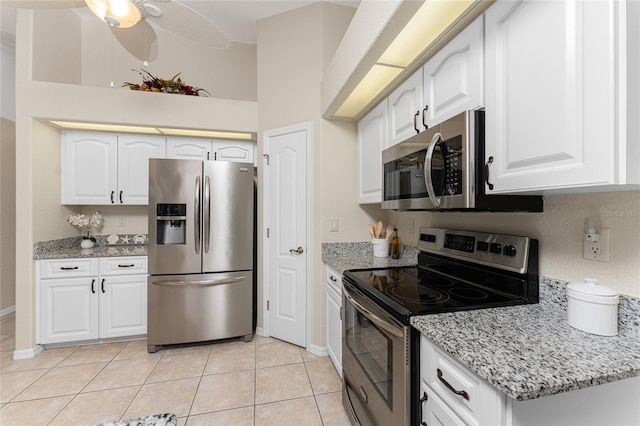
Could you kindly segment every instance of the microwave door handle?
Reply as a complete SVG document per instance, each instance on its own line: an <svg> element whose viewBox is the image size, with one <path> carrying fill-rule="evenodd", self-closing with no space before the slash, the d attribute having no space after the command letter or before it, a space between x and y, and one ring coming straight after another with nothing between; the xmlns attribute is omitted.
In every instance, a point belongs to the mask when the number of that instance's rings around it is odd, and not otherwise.
<svg viewBox="0 0 640 426"><path fill-rule="evenodd" d="M204 184L203 207L203 226L204 230L203 235L203 243L204 247L203 249L204 253L208 253L210 246L210 222L211 218L210 199L210 177L206 175Z"/></svg>
<svg viewBox="0 0 640 426"><path fill-rule="evenodd" d="M200 201L200 196L201 180L200 176L196 176L195 185L194 192L195 190L194 201L194 228L195 250L196 254L200 254L200 234L201 236L200 228L201 218L200 214L201 210Z"/></svg>
<svg viewBox="0 0 640 426"><path fill-rule="evenodd" d="M431 167L433 156L434 151L436 146L443 141L442 135L438 131L433 137L428 147L425 159L424 167L425 171L424 175L426 188L430 199L435 207L440 207L440 198L436 196L435 191L433 184L432 173L432 167Z"/></svg>

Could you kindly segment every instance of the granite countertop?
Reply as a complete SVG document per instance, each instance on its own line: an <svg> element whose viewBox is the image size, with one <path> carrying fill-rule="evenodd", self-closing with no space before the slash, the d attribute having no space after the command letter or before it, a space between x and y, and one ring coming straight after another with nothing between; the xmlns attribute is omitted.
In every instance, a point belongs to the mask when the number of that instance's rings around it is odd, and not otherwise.
<svg viewBox="0 0 640 426"><path fill-rule="evenodd" d="M33 256L35 260L97 257L143 256L148 256L147 236L143 234L113 234L109 235L101 235L95 236L96 240L96 244L93 248L87 249L80 248L80 243L83 237L73 237L34 243L34 249Z"/></svg>
<svg viewBox="0 0 640 426"><path fill-rule="evenodd" d="M566 306L564 283L540 281L541 302L537 304L512 307L486 309L415 317L410 320L415 328L472 371L515 400L527 400L588 387L633 377L640 376L640 299L620 295L619 318L619 335L611 337L600 336L577 330L566 322Z"/></svg>
<svg viewBox="0 0 640 426"><path fill-rule="evenodd" d="M352 243L322 243L322 261L342 275L347 269L359 269L412 266L417 265L417 259L418 251L415 247L407 246L403 246L401 253L400 259L393 259L390 257L381 258L373 256L372 244L369 242L356 242Z"/></svg>

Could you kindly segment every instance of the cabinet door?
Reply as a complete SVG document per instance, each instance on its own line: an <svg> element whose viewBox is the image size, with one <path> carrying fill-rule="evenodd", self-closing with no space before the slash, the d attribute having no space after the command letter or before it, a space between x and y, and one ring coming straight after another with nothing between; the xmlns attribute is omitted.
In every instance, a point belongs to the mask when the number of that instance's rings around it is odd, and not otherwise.
<svg viewBox="0 0 640 426"><path fill-rule="evenodd" d="M446 45L423 66L424 88L424 102L428 108L422 113L426 113L425 120L428 126L434 125L465 111L478 108L483 105L484 67L483 38L484 32L482 16L473 22Z"/></svg>
<svg viewBox="0 0 640 426"><path fill-rule="evenodd" d="M441 399L437 395L437 394L422 382L421 385L421 394L423 399L426 392L427 397L426 401L422 402L422 417L421 421L428 425L466 426L470 424L473 425L477 425L480 423L474 422L467 423L460 418L451 407L450 407Z"/></svg>
<svg viewBox="0 0 640 426"><path fill-rule="evenodd" d="M212 148L212 140L181 137L167 137L167 158L187 159L204 160L208 160L213 159Z"/></svg>
<svg viewBox="0 0 640 426"><path fill-rule="evenodd" d="M616 134L613 124L616 108L615 55L615 1L499 1L486 11L486 160L492 158L489 180L494 186L492 193L531 191L598 185L610 182L613 175Z"/></svg>
<svg viewBox="0 0 640 426"><path fill-rule="evenodd" d="M149 158L164 158L166 153L165 136L141 135L120 135L118 141L118 187L117 204L140 205L144 205L148 204L148 168Z"/></svg>
<svg viewBox="0 0 640 426"><path fill-rule="evenodd" d="M62 157L61 161L62 191L62 204L87 205L104 205L111 204L115 197L117 186L117 136L113 134L94 132L66 132L62 132Z"/></svg>
<svg viewBox="0 0 640 426"><path fill-rule="evenodd" d="M214 160L221 161L225 161L249 163L254 163L254 143L252 142L217 140L213 140L213 144Z"/></svg>
<svg viewBox="0 0 640 426"><path fill-rule="evenodd" d="M91 277L50 279L40 280L40 304L41 308L40 323L40 331L41 343L45 344L78 341L98 338L98 277Z"/></svg>
<svg viewBox="0 0 640 426"><path fill-rule="evenodd" d="M385 148L392 146L418 133L416 129L420 131L425 130L422 124L423 94L423 83L422 70L420 69L405 81L388 96L388 128L389 134Z"/></svg>
<svg viewBox="0 0 640 426"><path fill-rule="evenodd" d="M358 122L358 195L360 204L375 203L381 203L382 199L382 150L386 147L387 134L387 124L388 116L387 99L385 99Z"/></svg>
<svg viewBox="0 0 640 426"><path fill-rule="evenodd" d="M339 294L333 290L331 286L328 284L326 285L327 297L326 313L327 319L327 351L334 365L340 376L342 376L342 350L342 330L341 307L341 298Z"/></svg>
<svg viewBox="0 0 640 426"><path fill-rule="evenodd" d="M117 276L101 277L99 289L100 295L100 338L106 338L147 334L147 275L132 275L130 276Z"/></svg>

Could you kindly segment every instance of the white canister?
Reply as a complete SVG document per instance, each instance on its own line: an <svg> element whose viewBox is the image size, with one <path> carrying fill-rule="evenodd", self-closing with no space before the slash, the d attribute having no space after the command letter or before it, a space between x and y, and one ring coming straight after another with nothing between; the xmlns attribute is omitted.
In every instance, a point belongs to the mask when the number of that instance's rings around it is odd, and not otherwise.
<svg viewBox="0 0 640 426"><path fill-rule="evenodd" d="M569 283L566 288L567 300L567 318L569 325L580 330L595 334L607 336L614 336L618 334L618 311L619 297L616 291L608 287L597 284L597 280L586 278L584 283Z"/></svg>
<svg viewBox="0 0 640 426"><path fill-rule="evenodd" d="M372 240L373 252L374 257L389 257L389 247L390 243L388 239L379 239L373 238Z"/></svg>

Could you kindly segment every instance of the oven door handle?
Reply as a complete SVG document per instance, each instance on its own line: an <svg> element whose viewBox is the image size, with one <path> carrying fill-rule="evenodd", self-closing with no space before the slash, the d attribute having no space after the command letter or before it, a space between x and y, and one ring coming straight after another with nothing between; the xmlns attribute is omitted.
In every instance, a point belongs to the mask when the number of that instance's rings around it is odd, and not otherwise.
<svg viewBox="0 0 640 426"><path fill-rule="evenodd" d="M401 329L386 321L374 314L359 303L351 296L349 295L347 290L343 288L344 293L346 298L355 308L363 313L370 320L383 329L397 337L403 338L404 334Z"/></svg>
<svg viewBox="0 0 640 426"><path fill-rule="evenodd" d="M425 158L424 167L425 173L424 177L425 183L429 198L436 208L441 206L440 198L436 196L435 191L433 184L432 173L432 164L433 154L435 149L438 144L444 141L442 136L440 132L437 132L433 137L430 144L429 144Z"/></svg>

